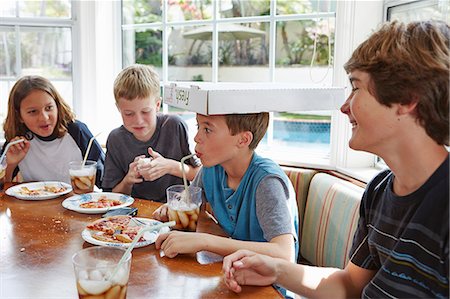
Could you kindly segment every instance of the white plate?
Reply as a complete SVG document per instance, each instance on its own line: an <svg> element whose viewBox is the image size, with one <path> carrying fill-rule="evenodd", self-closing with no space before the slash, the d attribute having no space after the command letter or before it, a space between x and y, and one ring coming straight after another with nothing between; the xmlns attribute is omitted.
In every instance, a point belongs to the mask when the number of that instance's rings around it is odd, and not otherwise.
<svg viewBox="0 0 450 299"><path fill-rule="evenodd" d="M91 235L98 232L93 231L86 228L81 233L82 237L85 241L94 245L98 245L116 247L128 248L131 243L118 243L106 242L95 239ZM165 233L170 231L170 227L164 227L157 231L146 232L142 235L145 241L137 242L134 248L144 247L154 243L158 237L159 233ZM144 218L133 218L139 220L149 225L156 225L162 222L152 219Z"/></svg>
<svg viewBox="0 0 450 299"><path fill-rule="evenodd" d="M69 197L62 202L62 206L67 209L81 213L90 214L94 214L105 213L108 211L129 206L134 203L134 199L130 196L118 193L106 192L102 192L98 193L94 192L92 193L82 194ZM109 199L115 200L119 200L123 203L117 206L101 208L81 208L80 204L92 201L97 201L101 196L105 196Z"/></svg>
<svg viewBox="0 0 450 299"><path fill-rule="evenodd" d="M7 195L12 196L24 200L43 200L55 198L65 194L70 193L72 189L71 185L63 182L53 181L46 181L44 182L25 183L8 188L5 192ZM55 193L42 191L42 194L38 195L27 195L20 192L21 188L25 187L31 190L43 189L45 185L51 187L53 186L58 187L63 187L67 189L61 192Z"/></svg>

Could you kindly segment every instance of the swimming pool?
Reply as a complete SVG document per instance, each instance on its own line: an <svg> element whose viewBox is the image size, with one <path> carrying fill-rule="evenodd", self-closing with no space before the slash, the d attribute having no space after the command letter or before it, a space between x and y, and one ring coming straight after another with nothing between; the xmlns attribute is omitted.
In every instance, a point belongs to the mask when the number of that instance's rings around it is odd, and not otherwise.
<svg viewBox="0 0 450 299"><path fill-rule="evenodd" d="M312 150L324 153L329 152L330 140L330 132L331 122L325 122L293 120L286 120L274 119L273 128L273 140L269 146L268 142L267 133L261 141L260 146L265 147L270 146L279 149L288 148L293 149ZM190 113L183 113L178 115L183 118L188 125L190 132L196 132L196 124L195 115Z"/></svg>

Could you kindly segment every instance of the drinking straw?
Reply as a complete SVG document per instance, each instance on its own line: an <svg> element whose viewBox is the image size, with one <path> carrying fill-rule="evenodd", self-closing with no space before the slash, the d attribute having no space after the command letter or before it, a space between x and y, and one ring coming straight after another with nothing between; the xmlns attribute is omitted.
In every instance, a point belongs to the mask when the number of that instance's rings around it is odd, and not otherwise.
<svg viewBox="0 0 450 299"><path fill-rule="evenodd" d="M172 221L168 222L162 223L155 225L149 225L141 228L136 236L130 244L128 248L125 252L113 271L109 279L111 281L118 271L121 264L124 262L135 246L144 233L150 231L159 230L164 227L170 227L175 225L176 223L175 221Z"/></svg>
<svg viewBox="0 0 450 299"><path fill-rule="evenodd" d="M187 203L190 203L190 196L188 187L187 182L186 175L184 167L184 162L188 159L192 158L195 154L191 154L182 158L180 162L181 162L181 167L183 180L185 192L185 199Z"/></svg>
<svg viewBox="0 0 450 299"><path fill-rule="evenodd" d="M11 146L19 143L24 142L24 139L20 139L13 141L7 144L3 153L0 158L0 164L2 164L3 160L6 156L6 154L8 150L10 147Z"/></svg>
<svg viewBox="0 0 450 299"><path fill-rule="evenodd" d="M101 132L91 138L89 141L88 145L83 161L81 165L81 168L83 168L87 160L88 155L92 144L95 138L101 134Z"/></svg>

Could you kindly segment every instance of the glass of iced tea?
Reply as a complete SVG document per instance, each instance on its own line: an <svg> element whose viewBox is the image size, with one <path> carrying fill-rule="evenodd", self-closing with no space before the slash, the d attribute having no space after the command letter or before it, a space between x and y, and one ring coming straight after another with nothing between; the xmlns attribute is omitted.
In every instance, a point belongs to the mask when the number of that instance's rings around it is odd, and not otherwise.
<svg viewBox="0 0 450 299"><path fill-rule="evenodd" d="M6 159L2 159L4 160L0 163L0 190L3 190L4 188L5 178L7 163L6 164Z"/></svg>
<svg viewBox="0 0 450 299"><path fill-rule="evenodd" d="M74 267L78 294L80 299L85 298L111 298L122 299L126 298L127 288L131 262L131 252L124 262L120 264L118 270L114 273L115 269L125 252L125 249L116 247L97 246L83 249L73 255L72 260Z"/></svg>
<svg viewBox="0 0 450 299"><path fill-rule="evenodd" d="M171 228L186 231L196 231L200 208L202 201L202 189L199 187L191 186L187 189L190 191L186 193L184 185L174 185L167 188L167 200L169 221L175 221L176 225Z"/></svg>
<svg viewBox="0 0 450 299"><path fill-rule="evenodd" d="M71 180L71 184L73 189L73 192L79 194L92 192L94 188L96 177L96 170L97 162L88 160L83 166L81 161L75 161L69 162L69 172Z"/></svg>

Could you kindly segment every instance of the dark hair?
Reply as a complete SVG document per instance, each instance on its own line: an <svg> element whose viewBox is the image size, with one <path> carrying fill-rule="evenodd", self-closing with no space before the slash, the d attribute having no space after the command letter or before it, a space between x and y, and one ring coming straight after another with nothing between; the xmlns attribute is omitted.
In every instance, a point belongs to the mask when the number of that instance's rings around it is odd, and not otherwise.
<svg viewBox="0 0 450 299"><path fill-rule="evenodd" d="M440 145L449 144L449 73L450 63L449 56L450 26L443 22L437 21L413 22L406 24L394 21L383 25L380 30L374 33L353 52L352 56L344 66L345 70L349 72L356 70L367 72L370 76L369 90L380 103L389 107L394 103L406 104L417 102L415 113L418 123L424 128L428 135Z"/></svg>
<svg viewBox="0 0 450 299"><path fill-rule="evenodd" d="M54 100L57 106L58 112L58 117L54 133L58 137L62 137L67 131L68 124L69 124L75 120L75 116L70 107L63 99L49 80L40 76L24 76L17 81L12 88L9 96L8 105L8 113L4 123L5 139L8 141L17 136L24 136L29 130L21 120L20 115L20 107L22 100L35 90L40 90L50 95Z"/></svg>
<svg viewBox="0 0 450 299"><path fill-rule="evenodd" d="M225 117L226 123L232 135L235 135L241 132L250 131L253 135L253 139L249 146L251 150L255 149L263 137L267 130L269 122L269 112L261 112L263 113L239 114L226 114Z"/></svg>

